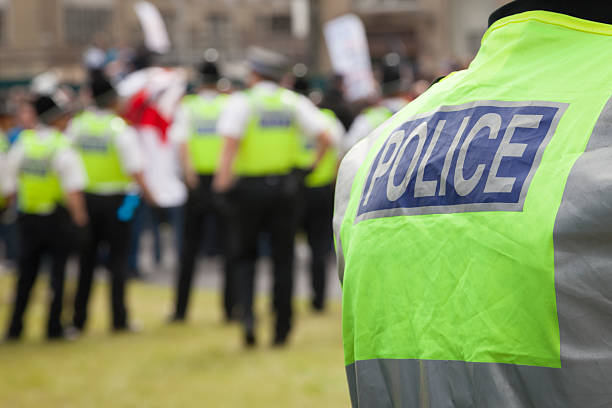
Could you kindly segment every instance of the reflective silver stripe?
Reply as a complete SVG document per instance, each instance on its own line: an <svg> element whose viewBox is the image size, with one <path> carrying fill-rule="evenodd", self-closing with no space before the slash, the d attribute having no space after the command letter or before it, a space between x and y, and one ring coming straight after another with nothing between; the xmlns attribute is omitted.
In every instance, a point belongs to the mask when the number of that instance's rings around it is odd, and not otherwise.
<svg viewBox="0 0 612 408"><path fill-rule="evenodd" d="M571 399L561 383L555 381L562 369L489 363L474 363L455 361L381 359L359 361L346 367L352 405L360 408L383 407L487 408L492 407L515 408L541 408L600 407L609 406L610 399L592 399L593 395L582 395L580 399Z"/></svg>
<svg viewBox="0 0 612 408"><path fill-rule="evenodd" d="M333 229L336 246L339 279L342 283L344 272L344 259L342 246L340 238L340 231L349 202L351 194L352 187L356 174L366 158L379 133L375 130L371 135L357 143L346 155L343 159L339 167L336 183L333 224Z"/></svg>
<svg viewBox="0 0 612 408"><path fill-rule="evenodd" d="M346 367L353 407L538 407L562 408L585 407L612 407L612 98L609 99L599 117L585 150L575 162L570 172L555 223L553 235L557 305L561 345L561 368L554 368L488 363L473 363L456 361L406 360L373 360L359 361Z"/></svg>
<svg viewBox="0 0 612 408"><path fill-rule="evenodd" d="M562 385L578 406L612 406L612 97L607 102L595 125L585 151L576 161L569 175L560 207L556 218L553 235L555 262L555 284L561 344L561 360L563 371ZM591 394L590 399L582 399Z"/></svg>

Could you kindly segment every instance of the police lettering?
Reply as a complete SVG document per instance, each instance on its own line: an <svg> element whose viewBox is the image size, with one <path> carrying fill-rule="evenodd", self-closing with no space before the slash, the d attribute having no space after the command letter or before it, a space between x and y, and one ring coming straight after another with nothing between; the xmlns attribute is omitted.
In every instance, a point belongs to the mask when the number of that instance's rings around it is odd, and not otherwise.
<svg viewBox="0 0 612 408"><path fill-rule="evenodd" d="M530 103L493 102L488 101L453 107L442 107L439 111L424 117L414 118L390 132L375 158L367 176L358 211L358 219L392 215L497 210L520 211L529 185L565 105L548 102Z"/></svg>
<svg viewBox="0 0 612 408"><path fill-rule="evenodd" d="M79 149L84 152L93 153L107 153L109 149L109 142L110 144L109 136L100 136L82 135L78 137L76 144Z"/></svg>
<svg viewBox="0 0 612 408"><path fill-rule="evenodd" d="M291 126L292 120L291 114L289 112L281 111L262 111L259 115L259 125L264 128L286 128Z"/></svg>
<svg viewBox="0 0 612 408"><path fill-rule="evenodd" d="M210 136L216 134L217 121L213 119L211 120L199 120L196 124L196 132L198 136Z"/></svg>
<svg viewBox="0 0 612 408"><path fill-rule="evenodd" d="M50 169L51 165L51 157L46 157L44 158L25 158L20 168L21 173L39 177L45 177L48 173Z"/></svg>

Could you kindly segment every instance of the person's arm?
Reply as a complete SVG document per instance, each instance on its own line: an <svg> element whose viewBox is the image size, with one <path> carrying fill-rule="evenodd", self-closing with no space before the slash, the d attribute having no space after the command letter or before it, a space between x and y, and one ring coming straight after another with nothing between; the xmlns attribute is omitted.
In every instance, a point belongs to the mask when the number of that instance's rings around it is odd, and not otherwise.
<svg viewBox="0 0 612 408"><path fill-rule="evenodd" d="M157 206L156 201L151 192L144 178L144 171L139 171L130 175L139 187L142 193L143 197L148 204L154 207Z"/></svg>
<svg viewBox="0 0 612 408"><path fill-rule="evenodd" d="M195 189L199 185L199 180L197 174L194 169L191 160L189 150L188 143L184 142L179 145L179 158L181 165L181 167L186 185L191 190Z"/></svg>
<svg viewBox="0 0 612 408"><path fill-rule="evenodd" d="M220 193L228 191L233 185L235 177L233 171L233 164L240 145L240 140L233 137L223 137L224 141L218 168L213 181L213 191Z"/></svg>
<svg viewBox="0 0 612 408"><path fill-rule="evenodd" d="M10 149L6 156L3 171L0 175L0 186L2 189L0 193L4 196L10 206L15 199L17 191L17 182L19 174L19 170L24 154L22 142L17 141Z"/></svg>
<svg viewBox="0 0 612 408"><path fill-rule="evenodd" d="M84 197L82 192L86 185L87 181L86 173L79 157L71 148L65 148L57 154L54 160L54 166L59 178L62 189L65 193L67 208L73 221L77 226L82 227L88 224L89 220L86 208Z"/></svg>
<svg viewBox="0 0 612 408"><path fill-rule="evenodd" d="M66 197L66 202L68 210L75 225L82 227L86 226L88 224L89 220L87 212L83 192L76 190L74 191L67 192Z"/></svg>
<svg viewBox="0 0 612 408"><path fill-rule="evenodd" d="M120 134L116 137L115 141L121 160L122 168L136 183L139 187L146 202L152 206L156 206L156 201L144 177L144 158L138 140L136 131L127 125Z"/></svg>
<svg viewBox="0 0 612 408"><path fill-rule="evenodd" d="M308 99L302 96L298 96L296 102L295 111L296 119L302 135L311 139L316 140L317 150L316 157L311 169L316 168L332 143L327 119L321 111Z"/></svg>
<svg viewBox="0 0 612 408"><path fill-rule="evenodd" d="M247 98L242 94L238 93L231 96L217 124L217 132L223 137L223 146L220 157L218 166L213 181L212 187L214 192L221 193L227 192L232 186L235 180L235 176L233 170L233 165L239 149L241 141L247 126L247 122L250 115L250 108Z"/></svg>
<svg viewBox="0 0 612 408"><path fill-rule="evenodd" d="M194 171L190 156L188 143L190 128L190 124L189 111L187 106L183 105L177 110L173 123L168 132L171 140L178 145L179 160L185 183L189 189L194 189L197 187L199 180L195 171Z"/></svg>

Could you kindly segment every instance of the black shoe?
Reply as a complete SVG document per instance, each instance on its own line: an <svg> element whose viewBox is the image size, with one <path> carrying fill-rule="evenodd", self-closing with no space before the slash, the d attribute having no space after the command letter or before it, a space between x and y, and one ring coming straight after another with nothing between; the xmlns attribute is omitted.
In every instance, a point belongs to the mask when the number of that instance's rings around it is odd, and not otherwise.
<svg viewBox="0 0 612 408"><path fill-rule="evenodd" d="M167 318L167 323L170 324L181 324L186 322L186 320L185 316L178 316L174 314Z"/></svg>
<svg viewBox="0 0 612 408"><path fill-rule="evenodd" d="M15 343L19 341L21 336L17 334L11 333L7 333L2 340L2 343Z"/></svg>
<svg viewBox="0 0 612 408"><path fill-rule="evenodd" d="M112 330L116 333L139 333L143 331L143 327L141 323L137 322L132 322L132 323L121 326L115 326Z"/></svg>
<svg viewBox="0 0 612 408"><path fill-rule="evenodd" d="M315 313L319 314L323 312L325 307L323 301L313 300L311 306L312 304L312 309Z"/></svg>
<svg viewBox="0 0 612 408"><path fill-rule="evenodd" d="M245 336L244 338L245 342L245 346L248 348L252 348L252 347L256 346L256 338L253 330L248 330L245 332Z"/></svg>
<svg viewBox="0 0 612 408"><path fill-rule="evenodd" d="M273 341L272 346L272 347L279 348L286 346L288 338L287 334L276 334Z"/></svg>

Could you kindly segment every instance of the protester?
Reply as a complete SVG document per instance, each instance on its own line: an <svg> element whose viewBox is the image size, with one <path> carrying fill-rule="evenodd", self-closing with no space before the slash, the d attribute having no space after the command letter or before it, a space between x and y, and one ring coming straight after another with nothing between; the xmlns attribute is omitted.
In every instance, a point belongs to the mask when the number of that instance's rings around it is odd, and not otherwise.
<svg viewBox="0 0 612 408"><path fill-rule="evenodd" d="M156 204L156 208L150 208L156 229L163 219L168 220L173 230L175 252L180 253L183 234L183 206L187 198L187 190L181 178L181 172L178 157L178 149L169 137L168 132L181 99L186 89L186 72L179 68L174 69L155 66L155 55L142 49L135 56L134 63L135 71L128 75L117 86L118 95L124 100L124 117L138 132L140 144L145 158L144 177ZM137 260L134 253L132 267L138 272ZM139 236L135 236L134 251L138 251Z"/></svg>

